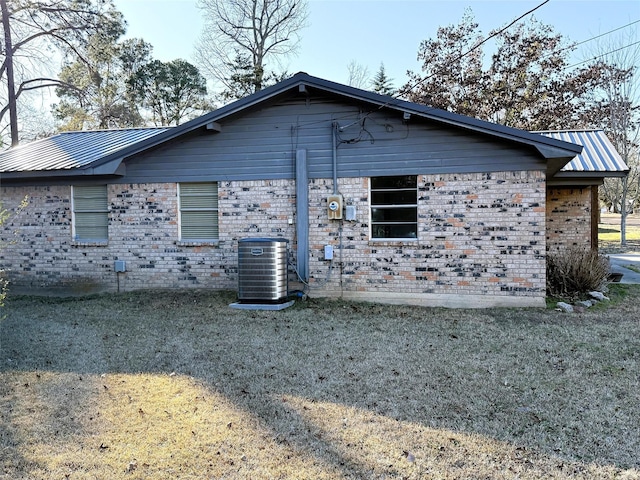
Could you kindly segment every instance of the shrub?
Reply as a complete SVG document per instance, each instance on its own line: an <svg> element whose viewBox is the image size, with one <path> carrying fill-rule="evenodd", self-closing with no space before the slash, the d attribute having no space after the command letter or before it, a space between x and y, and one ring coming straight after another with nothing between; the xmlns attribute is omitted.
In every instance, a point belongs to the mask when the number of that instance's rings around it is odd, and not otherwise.
<svg viewBox="0 0 640 480"><path fill-rule="evenodd" d="M585 292L602 289L610 273L610 266L608 258L594 250L581 247L572 247L557 253L547 255L546 271L547 279L547 294L554 296L565 296L574 297Z"/></svg>
<svg viewBox="0 0 640 480"><path fill-rule="evenodd" d="M6 278L4 270L0 270L0 307L4 307L4 301L6 297L8 286L8 281Z"/></svg>

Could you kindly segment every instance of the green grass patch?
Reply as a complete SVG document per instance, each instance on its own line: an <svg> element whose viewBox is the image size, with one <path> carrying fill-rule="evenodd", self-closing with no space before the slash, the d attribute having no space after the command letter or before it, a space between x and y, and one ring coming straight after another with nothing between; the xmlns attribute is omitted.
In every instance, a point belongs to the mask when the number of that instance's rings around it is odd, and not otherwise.
<svg viewBox="0 0 640 480"><path fill-rule="evenodd" d="M600 224L598 230L598 234L599 252L606 254L640 253L640 227L627 225L626 234L626 246L620 245L621 239L620 229L619 225L604 224Z"/></svg>
<svg viewBox="0 0 640 480"><path fill-rule="evenodd" d="M609 290L606 295L610 298L610 302L609 306L612 307L620 306L626 302L635 301L640 297L640 285L635 284L612 283L607 286Z"/></svg>
<svg viewBox="0 0 640 480"><path fill-rule="evenodd" d="M620 227L607 224L605 225L601 224L598 229L598 240L605 242L620 242L621 236ZM640 240L640 227L627 225L626 230L626 239L635 241Z"/></svg>
<svg viewBox="0 0 640 480"><path fill-rule="evenodd" d="M611 300L597 303L589 310L592 312L600 312L604 313L608 310L622 306L627 302L640 298L640 285L636 284L610 283L607 286L608 291L604 294ZM578 298L567 298L555 296L548 296L546 299L546 305L547 309L554 310L558 302L572 303L578 300L592 300L588 295L584 295Z"/></svg>

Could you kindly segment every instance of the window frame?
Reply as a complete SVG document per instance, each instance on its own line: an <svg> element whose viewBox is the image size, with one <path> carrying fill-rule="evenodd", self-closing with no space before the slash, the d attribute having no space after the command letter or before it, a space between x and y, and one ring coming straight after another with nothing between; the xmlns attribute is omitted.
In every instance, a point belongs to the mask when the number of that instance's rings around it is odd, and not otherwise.
<svg viewBox="0 0 640 480"><path fill-rule="evenodd" d="M219 182L215 181L207 182L181 182L177 184L179 237L179 241L183 243L219 243ZM185 236L185 217L199 213L214 213L215 225L212 226L212 232L213 236ZM186 198L193 199L211 197L212 195L215 200L212 204L201 206L183 206ZM215 187L215 192L201 193L193 192L185 192L189 186L195 186L197 185L203 186L206 185ZM208 227L202 223L193 228L199 228ZM196 214L191 220L197 216Z"/></svg>
<svg viewBox="0 0 640 480"><path fill-rule="evenodd" d="M74 242L83 243L107 243L109 238L109 205L107 184L102 184L98 185L71 185L72 238ZM103 229L104 236L89 235L85 236L83 230L92 228L97 229ZM79 221L80 218L87 218L92 215L103 221L92 222L96 225L85 226L83 221ZM82 205L82 200L94 200L96 199L104 200L104 204L99 207L91 205ZM94 194L99 188L105 192L99 191L100 195ZM103 223L103 225L98 225L98 223Z"/></svg>
<svg viewBox="0 0 640 480"><path fill-rule="evenodd" d="M377 242L384 241L418 241L418 175L396 175L394 176L382 176L370 177L369 187L370 209L370 239ZM387 219L383 221L378 221L374 219L375 215L374 210L388 210L386 211L413 210L415 213L415 221L408 221L400 219L399 221L391 221ZM376 236L376 226L386 226L390 227L403 225L408 226L414 225L415 236ZM407 192L415 192L415 200L410 203L406 203L399 197L400 203L375 203L374 197L379 193L396 193L400 195ZM413 177L416 186L391 188L391 187L381 188L374 187L375 179L409 178Z"/></svg>

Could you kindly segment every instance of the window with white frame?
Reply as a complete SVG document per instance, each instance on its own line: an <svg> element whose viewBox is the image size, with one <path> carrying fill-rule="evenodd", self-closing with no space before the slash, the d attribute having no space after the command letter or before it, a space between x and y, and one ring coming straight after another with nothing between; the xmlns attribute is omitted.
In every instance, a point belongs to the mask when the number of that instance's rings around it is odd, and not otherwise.
<svg viewBox="0 0 640 480"><path fill-rule="evenodd" d="M108 206L107 185L92 185L88 186L72 186L72 232L74 240L79 241L96 242L104 242L108 240Z"/></svg>
<svg viewBox="0 0 640 480"><path fill-rule="evenodd" d="M417 176L397 176L371 177L371 239L417 239Z"/></svg>
<svg viewBox="0 0 640 480"><path fill-rule="evenodd" d="M178 184L179 200L180 228L180 239L183 241L217 241L219 237L218 222L218 182L201 182L199 183L182 183Z"/></svg>

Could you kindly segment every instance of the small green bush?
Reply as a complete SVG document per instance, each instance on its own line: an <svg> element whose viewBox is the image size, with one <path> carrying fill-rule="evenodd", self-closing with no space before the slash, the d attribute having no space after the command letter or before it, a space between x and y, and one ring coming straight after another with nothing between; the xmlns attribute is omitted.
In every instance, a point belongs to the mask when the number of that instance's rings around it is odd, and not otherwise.
<svg viewBox="0 0 640 480"><path fill-rule="evenodd" d="M610 273L610 266L608 258L594 250L581 247L572 247L566 250L547 255L546 271L547 279L547 293L552 296L564 296L575 297L587 292L601 289L605 284Z"/></svg>

